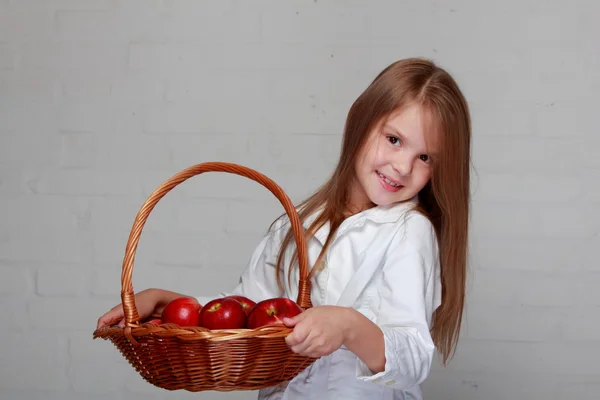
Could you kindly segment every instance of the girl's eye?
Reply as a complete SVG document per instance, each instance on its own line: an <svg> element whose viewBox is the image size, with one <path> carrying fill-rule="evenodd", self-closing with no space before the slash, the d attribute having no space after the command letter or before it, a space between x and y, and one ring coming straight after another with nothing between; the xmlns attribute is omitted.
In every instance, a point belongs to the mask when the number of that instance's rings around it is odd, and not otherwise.
<svg viewBox="0 0 600 400"><path fill-rule="evenodd" d="M429 163L431 162L431 158L428 155L424 154L419 156L420 160L425 161L423 162Z"/></svg>
<svg viewBox="0 0 600 400"><path fill-rule="evenodd" d="M399 146L401 144L401 140L398 137L394 136L388 136L387 138L390 143L395 146Z"/></svg>

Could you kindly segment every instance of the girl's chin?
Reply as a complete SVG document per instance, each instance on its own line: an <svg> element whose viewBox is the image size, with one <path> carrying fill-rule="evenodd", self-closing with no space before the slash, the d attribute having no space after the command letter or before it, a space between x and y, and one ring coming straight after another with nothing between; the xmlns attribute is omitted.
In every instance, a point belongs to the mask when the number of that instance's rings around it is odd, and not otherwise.
<svg viewBox="0 0 600 400"><path fill-rule="evenodd" d="M392 193L385 191L380 188L378 188L371 192L369 198L371 202L378 206L386 206L395 203L397 203L408 200L413 197L408 195L405 191L400 191Z"/></svg>
<svg viewBox="0 0 600 400"><path fill-rule="evenodd" d="M402 198L398 196L380 195L377 195L370 197L370 201L374 204L378 206L386 206L391 204L396 203L402 200Z"/></svg>

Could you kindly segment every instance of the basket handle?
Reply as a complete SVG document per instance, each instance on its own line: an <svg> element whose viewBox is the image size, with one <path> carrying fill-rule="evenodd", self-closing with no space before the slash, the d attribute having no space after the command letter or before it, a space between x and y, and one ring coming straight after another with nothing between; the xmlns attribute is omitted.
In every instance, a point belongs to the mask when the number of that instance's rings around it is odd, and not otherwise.
<svg viewBox="0 0 600 400"><path fill-rule="evenodd" d="M300 273L297 303L304 309L311 307L309 271L308 265L307 248L302 225L300 219L292 202L283 189L272 180L259 172L241 165L223 162L207 162L188 167L174 175L159 186L148 198L143 204L136 217L127 243L125 256L123 261L121 281L121 296L127 328L139 322L139 315L135 304L133 288L131 278L136 251L143 227L151 211L162 197L179 184L192 177L207 172L226 172L243 176L258 182L267 188L276 196L283 206L290 220L297 248Z"/></svg>

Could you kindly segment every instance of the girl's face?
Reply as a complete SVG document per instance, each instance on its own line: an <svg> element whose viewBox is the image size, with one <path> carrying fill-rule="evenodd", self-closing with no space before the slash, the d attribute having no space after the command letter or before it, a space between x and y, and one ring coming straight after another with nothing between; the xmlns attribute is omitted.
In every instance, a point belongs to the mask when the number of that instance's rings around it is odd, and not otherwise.
<svg viewBox="0 0 600 400"><path fill-rule="evenodd" d="M421 108L417 105L410 105L392 114L388 120L370 132L366 145L358 155L355 165L356 178L351 190L351 206L362 209L372 203L376 205L386 205L411 199L427 184L431 176L432 162L435 162L435 143L427 143L422 118Z"/></svg>

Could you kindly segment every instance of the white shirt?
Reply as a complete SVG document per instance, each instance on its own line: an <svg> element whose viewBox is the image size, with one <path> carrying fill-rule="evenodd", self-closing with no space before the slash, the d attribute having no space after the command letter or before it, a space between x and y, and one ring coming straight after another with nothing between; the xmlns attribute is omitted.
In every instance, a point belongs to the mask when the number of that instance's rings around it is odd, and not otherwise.
<svg viewBox="0 0 600 400"><path fill-rule="evenodd" d="M409 210L418 201L414 199L404 203L387 206L378 206L351 216L342 223L327 253L325 268L312 279L311 298L313 306L332 305L354 308L379 326L384 334L386 364L383 372L373 374L366 365L344 346L330 355L320 358L289 382L270 388L260 390L258 398L266 400L319 399L422 399L420 385L429 373L435 349L429 330L432 314L442 301L437 242L432 224L425 216ZM230 293L221 293L220 296L235 294L243 295L257 302L268 298L284 296L296 300L298 276L297 265L290 287L287 283L289 258L294 250L289 248L284 261L285 293L280 293L276 281L275 268L279 247L289 225L286 218L278 222L258 245L240 279L239 285ZM329 231L329 225L325 224L307 244L310 269L314 265ZM307 228L317 215L313 215L302 224ZM211 299L204 297L197 297L202 305Z"/></svg>

